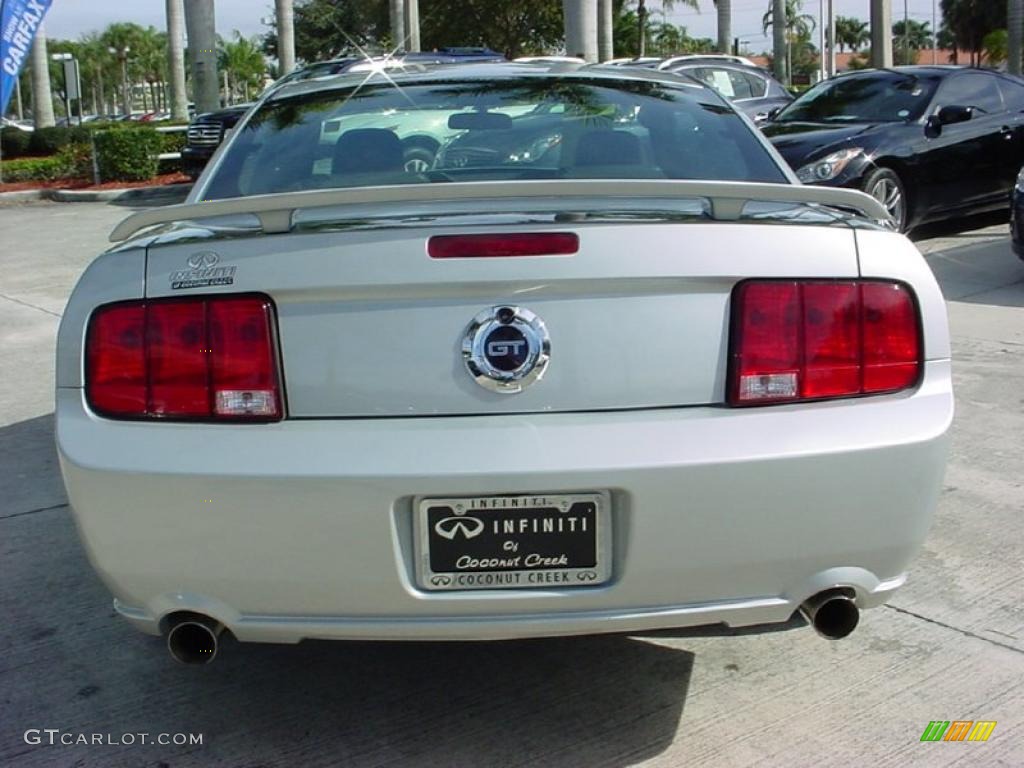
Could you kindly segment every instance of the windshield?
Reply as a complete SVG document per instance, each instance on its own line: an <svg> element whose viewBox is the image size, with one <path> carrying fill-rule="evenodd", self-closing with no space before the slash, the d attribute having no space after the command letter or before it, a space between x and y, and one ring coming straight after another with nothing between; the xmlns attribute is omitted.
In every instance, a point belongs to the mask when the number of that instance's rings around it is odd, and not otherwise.
<svg viewBox="0 0 1024 768"><path fill-rule="evenodd" d="M393 85L385 83L318 91L272 99L260 107L232 140L202 195L203 200L313 189L464 181L578 178L714 179L788 183L785 175L745 121L702 89L645 82L526 77Z"/></svg>
<svg viewBox="0 0 1024 768"><path fill-rule="evenodd" d="M895 72L873 72L865 75L841 76L819 84L794 101L775 118L775 122L811 121L816 122L896 122L917 120L923 115L935 91L939 79L934 76L920 76Z"/></svg>

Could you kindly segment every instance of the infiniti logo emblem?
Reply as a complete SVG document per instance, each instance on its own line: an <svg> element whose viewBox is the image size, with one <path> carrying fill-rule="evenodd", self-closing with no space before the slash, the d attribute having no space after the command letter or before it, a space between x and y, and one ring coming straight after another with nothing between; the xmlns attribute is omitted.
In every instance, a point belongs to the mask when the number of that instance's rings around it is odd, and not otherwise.
<svg viewBox="0 0 1024 768"><path fill-rule="evenodd" d="M193 269L207 268L215 266L219 261L219 255L213 251L196 252L190 256L187 261L189 267Z"/></svg>
<svg viewBox="0 0 1024 768"><path fill-rule="evenodd" d="M550 340L545 324L532 311L516 306L495 306L478 314L469 325L463 338L462 349L463 359L467 369L477 384L493 392L504 394L515 394L541 379L548 365L550 354Z"/></svg>
<svg viewBox="0 0 1024 768"><path fill-rule="evenodd" d="M454 540L459 533L467 540L474 538L482 533L484 529L484 522L478 518L463 516L455 516L442 519L435 524L434 528L436 533L446 539Z"/></svg>

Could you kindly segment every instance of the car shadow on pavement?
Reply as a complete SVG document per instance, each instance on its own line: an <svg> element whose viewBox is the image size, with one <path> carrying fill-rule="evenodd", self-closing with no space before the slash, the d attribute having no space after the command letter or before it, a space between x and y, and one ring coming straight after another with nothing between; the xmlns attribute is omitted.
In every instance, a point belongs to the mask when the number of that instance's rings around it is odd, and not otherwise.
<svg viewBox="0 0 1024 768"><path fill-rule="evenodd" d="M672 742L680 723L694 664L694 654L641 639L613 636L484 643L385 643L308 641L294 646L243 644L226 637L215 663L197 668L172 662L161 639L140 634L113 613L109 594L89 566L63 497L49 498L59 486L52 442L52 415L0 428L0 455L19 483L45 490L43 497L36 492L0 495L0 601L6 620L0 623L0 683L4 704L4 726L0 731L0 764L166 765L327 766L482 766L548 764L585 767L630 765L662 753ZM24 732L45 727L75 734L103 734L110 743L68 746L27 743ZM124 744L122 734L202 733L202 746Z"/></svg>
<svg viewBox="0 0 1024 768"><path fill-rule="evenodd" d="M938 237L947 238L963 239L965 245L974 239L988 237L988 234L978 233L976 230L994 226L1008 226L1009 216L1009 209L944 220L923 225L912 230L908 236L914 242Z"/></svg>
<svg viewBox="0 0 1024 768"><path fill-rule="evenodd" d="M1024 307L1024 263L1011 250L1008 242L1002 239L972 243L967 242L962 245L931 253L926 257L947 301L1002 307L1019 308Z"/></svg>
<svg viewBox="0 0 1024 768"><path fill-rule="evenodd" d="M175 184L162 187L152 187L127 190L115 199L108 202L113 206L134 208L138 209L183 203L192 188L192 184Z"/></svg>

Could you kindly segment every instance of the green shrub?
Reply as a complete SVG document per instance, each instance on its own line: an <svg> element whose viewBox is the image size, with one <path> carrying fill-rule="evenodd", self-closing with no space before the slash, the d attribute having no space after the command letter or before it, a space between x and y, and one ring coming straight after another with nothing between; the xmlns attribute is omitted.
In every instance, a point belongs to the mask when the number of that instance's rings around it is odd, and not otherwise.
<svg viewBox="0 0 1024 768"><path fill-rule="evenodd" d="M38 128L32 132L29 144L29 151L34 155L48 156L54 154L61 148L70 142L70 130L63 127L48 127L46 128Z"/></svg>
<svg viewBox="0 0 1024 768"><path fill-rule="evenodd" d="M162 132L158 134L161 136L162 144L161 153L165 153L180 152L185 146L187 142L187 136L185 131L177 131L175 132Z"/></svg>
<svg viewBox="0 0 1024 768"><path fill-rule="evenodd" d="M90 143L92 135L94 129L90 129L89 124L80 126L74 125L67 129L68 131L69 143Z"/></svg>
<svg viewBox="0 0 1024 768"><path fill-rule="evenodd" d="M9 183L29 181L50 181L63 178L67 171L66 161L60 156L53 157L25 158L2 162L2 173L3 181Z"/></svg>
<svg viewBox="0 0 1024 768"><path fill-rule="evenodd" d="M58 152L56 156L64 163L64 176L68 178L85 179L93 179L93 159L91 143L75 142L67 145Z"/></svg>
<svg viewBox="0 0 1024 768"><path fill-rule="evenodd" d="M149 180L156 175L158 167L157 155L162 151L162 135L152 130L144 130L121 128L112 129L94 133L94 141L101 180L106 181L116 180L133 181Z"/></svg>
<svg viewBox="0 0 1024 768"><path fill-rule="evenodd" d="M0 154L4 158L12 159L24 156L28 153L31 133L12 127L5 127L0 132Z"/></svg>

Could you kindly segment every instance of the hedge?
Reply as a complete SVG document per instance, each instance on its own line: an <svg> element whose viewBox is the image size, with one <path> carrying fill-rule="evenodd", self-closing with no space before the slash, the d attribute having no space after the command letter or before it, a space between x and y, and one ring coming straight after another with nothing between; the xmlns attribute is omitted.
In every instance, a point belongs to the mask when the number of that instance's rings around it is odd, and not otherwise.
<svg viewBox="0 0 1024 768"><path fill-rule="evenodd" d="M0 132L0 154L4 158L10 159L15 158L22 157L28 154L31 132L23 131L17 128L11 127L5 127Z"/></svg>
<svg viewBox="0 0 1024 768"><path fill-rule="evenodd" d="M29 152L34 155L52 155L72 141L70 129L63 127L36 128L32 133L29 142Z"/></svg>
<svg viewBox="0 0 1024 768"><path fill-rule="evenodd" d="M30 181L51 181L66 177L67 166L65 161L59 154L51 157L35 158L24 158L2 162L2 177L4 183L10 183Z"/></svg>
<svg viewBox="0 0 1024 768"><path fill-rule="evenodd" d="M159 162L156 156L163 151L163 135L151 130L138 130L127 128L115 128L96 132L93 139L96 150L96 159L102 181L139 181L151 179L156 176Z"/></svg>

